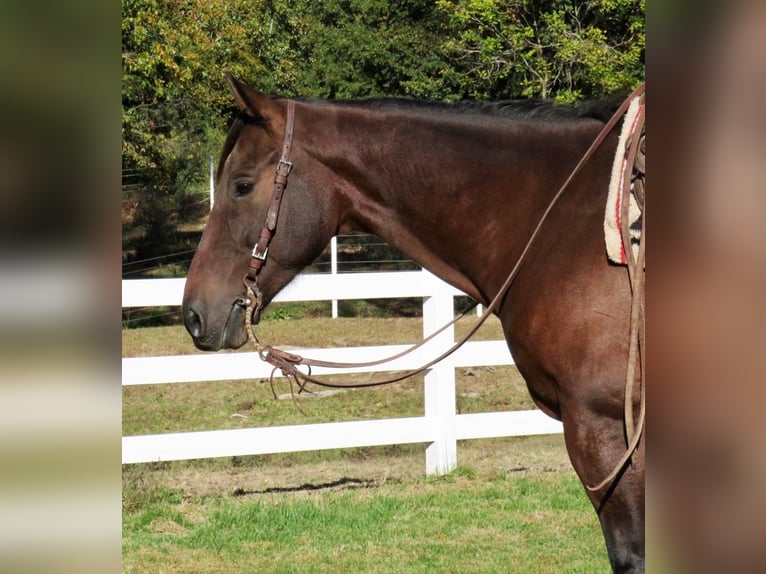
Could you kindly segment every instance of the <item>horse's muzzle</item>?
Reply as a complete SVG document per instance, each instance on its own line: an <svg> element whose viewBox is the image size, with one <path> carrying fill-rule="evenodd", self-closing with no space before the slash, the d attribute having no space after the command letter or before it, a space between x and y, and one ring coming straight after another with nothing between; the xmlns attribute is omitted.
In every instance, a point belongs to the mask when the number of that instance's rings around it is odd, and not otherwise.
<svg viewBox="0 0 766 574"><path fill-rule="evenodd" d="M183 306L183 317L185 326L191 337L196 348L205 351L218 351L222 349L237 349L243 346L247 341L247 334L245 328L245 313L249 312L249 307L245 306L240 300L236 300L231 305L222 327L216 327L215 323L211 321L210 316L201 308L191 304Z"/></svg>

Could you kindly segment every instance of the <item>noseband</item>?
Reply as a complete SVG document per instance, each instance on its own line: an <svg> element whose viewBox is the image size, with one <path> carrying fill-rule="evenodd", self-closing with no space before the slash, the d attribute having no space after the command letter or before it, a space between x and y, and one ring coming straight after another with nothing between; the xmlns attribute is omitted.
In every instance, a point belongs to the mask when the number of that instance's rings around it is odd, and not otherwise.
<svg viewBox="0 0 766 574"><path fill-rule="evenodd" d="M276 227L282 198L293 164L289 159L293 134L295 101L288 99L284 138L281 155L277 167L271 199L265 223L260 233L259 238L252 251L248 271L243 279L245 285L248 291L248 301L245 302L248 306L252 304L251 294L255 293L256 307L253 313L257 312L262 306L262 297L257 285L257 277L266 261L270 243Z"/></svg>

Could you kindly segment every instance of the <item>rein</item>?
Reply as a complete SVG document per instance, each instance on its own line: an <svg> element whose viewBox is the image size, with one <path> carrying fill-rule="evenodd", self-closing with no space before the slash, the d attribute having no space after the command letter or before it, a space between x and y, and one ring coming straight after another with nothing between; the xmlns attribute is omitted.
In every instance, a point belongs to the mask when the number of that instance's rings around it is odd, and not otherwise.
<svg viewBox="0 0 766 574"><path fill-rule="evenodd" d="M269 245L276 227L282 198L293 164L289 159L293 136L295 102L288 99L284 139L281 156L277 165L273 190L266 221L252 253L248 271L243 280L247 293L246 298L238 300L238 304L250 308L255 301L255 308L244 313L248 339L257 351L260 359L274 366L270 379L273 388L273 378L278 368L290 381L291 395L298 411L302 411L295 400L292 382L298 384L299 392L306 390L305 385L310 383L329 388L365 388L385 385L401 381L421 373L454 353L474 335L492 313L498 310L550 212L573 180L618 123L634 97L644 97L645 86L643 82L621 105L605 125L554 196L536 226L515 265L482 316L460 340L436 358L417 368L389 378L365 383L343 384L323 381L311 376L311 367L349 368L377 366L397 359L419 349L439 334L466 316L478 303L418 343L397 354L370 362L352 363L329 362L304 357L259 342L253 331L252 316L263 308L262 295L257 285L257 278L267 258ZM645 411L645 400L643 380L644 358L640 350L644 348L643 312L644 308L643 281L645 240L642 234L637 263L634 259L628 242L625 249L629 253L628 268L632 294L629 357L625 399L625 418L628 446L626 453L610 475L603 482L588 490L599 490L611 482L623 469L636 449L644 427ZM633 363L639 353L641 364L641 404L638 423L633 425L632 394L635 376ZM636 159L639 137L629 147L627 178ZM308 373L298 370L299 365L308 366ZM627 230L623 230L623 242L627 241Z"/></svg>
<svg viewBox="0 0 766 574"><path fill-rule="evenodd" d="M626 166L623 175L622 220L621 237L626 256L626 262L631 291L631 306L628 359L625 385L624 406L624 418L626 438L628 444L625 452L610 474L595 486L585 485L589 491L598 491L610 484L624 469L638 445L645 426L645 255L646 232L645 181L646 174L645 151L645 84L643 84L628 98L629 102L635 97L641 98L638 116L625 154ZM637 257L634 257L629 234L627 213L632 186L641 208L641 239L639 243ZM640 403L638 421L634 423L634 417L632 399L636 376L635 371L637 360L639 365Z"/></svg>

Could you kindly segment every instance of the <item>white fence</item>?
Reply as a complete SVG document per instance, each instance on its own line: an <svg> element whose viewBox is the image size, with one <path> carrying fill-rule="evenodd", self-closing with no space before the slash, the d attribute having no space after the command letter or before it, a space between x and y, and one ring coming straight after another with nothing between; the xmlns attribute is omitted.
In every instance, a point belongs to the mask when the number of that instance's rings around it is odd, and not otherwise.
<svg viewBox="0 0 766 574"><path fill-rule="evenodd" d="M426 472L440 474L448 472L457 466L457 440L562 433L562 425L537 410L470 414L456 414L455 367L514 364L504 341L471 341L424 374L425 411L423 417L179 433L122 437L122 460L124 464L166 460L175 460L426 442ZM426 271L403 272L326 275L302 275L278 295L275 301L317 301L324 300L423 297L423 330L424 338L453 318L453 297L462 294ZM260 361L256 354L245 352L156 357L123 358L122 363L123 385L160 384L261 378L270 376L272 367ZM122 307L180 306L185 279L140 279L122 281ZM417 351L394 361L372 368L344 369L314 368L314 375L407 370L418 367L437 356L454 342L454 328L449 328ZM406 345L326 349L292 349L297 353L317 359L332 361L368 361L392 355L404 349Z"/></svg>

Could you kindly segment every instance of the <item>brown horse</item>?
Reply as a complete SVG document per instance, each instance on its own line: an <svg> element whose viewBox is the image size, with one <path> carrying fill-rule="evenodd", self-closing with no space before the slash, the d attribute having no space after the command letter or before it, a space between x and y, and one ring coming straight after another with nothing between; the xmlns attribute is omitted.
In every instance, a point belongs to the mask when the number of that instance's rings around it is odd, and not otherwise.
<svg viewBox="0 0 766 574"><path fill-rule="evenodd" d="M500 289L549 202L617 106L612 102L564 106L531 102L441 104L399 100L372 100L352 102L291 101L268 97L229 77L241 113L229 130L218 168L214 207L188 274L182 309L186 326L199 350L238 348L247 341L243 282L253 250L269 257L257 272L262 301L265 305L323 250L334 235L358 230L376 234L485 306ZM607 263L602 222L617 134L611 134L572 182L549 215L498 311L508 345L536 404L546 413L563 422L565 441L574 468L584 485L595 485L610 473L626 449L623 411L631 293L625 268ZM630 462L609 487L588 494L598 514L614 572L644 572L644 439ZM279 208L279 200L266 240L259 238L268 209L274 211L275 170L287 148L293 168ZM290 166L280 168L285 180Z"/></svg>

